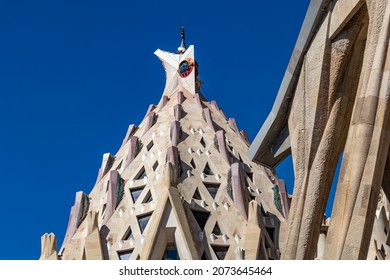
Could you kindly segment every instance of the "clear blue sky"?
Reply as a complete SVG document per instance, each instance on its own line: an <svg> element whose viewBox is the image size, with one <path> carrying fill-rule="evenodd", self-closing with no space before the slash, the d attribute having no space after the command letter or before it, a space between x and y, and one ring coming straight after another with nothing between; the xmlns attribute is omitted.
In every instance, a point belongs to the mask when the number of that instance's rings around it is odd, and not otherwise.
<svg viewBox="0 0 390 280"><path fill-rule="evenodd" d="M46 232L55 232L60 248L66 229L70 211L77 191L82 190L89 193L93 187L103 154L107 152L116 153L130 123L139 124L150 104L158 102L163 91L165 78L162 65L152 53L158 48L175 52L180 42L180 26L185 25L187 44L195 44L195 56L200 66L199 74L204 83L205 95L210 99L215 99L229 117L235 117L240 129L247 130L252 141L270 111L294 46L310 0L290 1L204 1L129 1L69 0L55 1L1 0L0 5L0 146L1 150L0 171L1 202L0 259L38 259L40 254L40 236ZM280 177L285 178L291 189L293 168L285 165L278 169Z"/></svg>

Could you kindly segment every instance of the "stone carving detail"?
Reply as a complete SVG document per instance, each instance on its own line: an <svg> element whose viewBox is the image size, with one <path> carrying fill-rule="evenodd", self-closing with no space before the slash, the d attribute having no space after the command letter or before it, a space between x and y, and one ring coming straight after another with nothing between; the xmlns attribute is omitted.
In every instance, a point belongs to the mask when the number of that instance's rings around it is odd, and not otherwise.
<svg viewBox="0 0 390 280"><path fill-rule="evenodd" d="M386 187L388 178L384 173L390 141L390 106L388 101L390 97L389 39L390 35L390 0L353 1L339 0L337 1L312 1L309 8L310 16L306 18L302 31L273 109L250 150L251 156L264 165L274 167L288 155L290 147L293 158L295 182L288 223L282 225L281 234L286 237L281 251L283 259L315 259L320 234L322 230L323 216L340 154L344 152L333 205L332 215L327 229L326 238L322 240L321 256L325 259L366 259L369 251L379 192L382 184Z"/></svg>
<svg viewBox="0 0 390 280"><path fill-rule="evenodd" d="M205 120L209 126L212 130L213 131L215 131L215 129L212 118L211 113L209 108L205 108L204 110L203 108L203 115Z"/></svg>
<svg viewBox="0 0 390 280"><path fill-rule="evenodd" d="M115 157L109 153L107 153L103 155L103 158L101 166L99 170L98 175L97 182L110 170L115 160Z"/></svg>
<svg viewBox="0 0 390 280"><path fill-rule="evenodd" d="M138 127L136 125L132 124L130 124L125 137L123 141L122 146L127 143L127 142L132 135L137 131Z"/></svg>
<svg viewBox="0 0 390 280"><path fill-rule="evenodd" d="M143 146L142 142L141 142L137 136L132 136L131 138L130 136L128 151L127 156L123 165L123 169L127 168L130 164L137 156L141 150Z"/></svg>
<svg viewBox="0 0 390 280"><path fill-rule="evenodd" d="M170 135L172 146L176 146L175 147L178 145L180 136L180 123L177 121L173 121L175 122L172 122L170 131Z"/></svg>
<svg viewBox="0 0 390 280"><path fill-rule="evenodd" d="M110 172L110 176L109 180L107 197L107 201L104 218L103 223L103 225L105 225L111 217L123 196L123 191L122 180L117 170L114 170Z"/></svg>
<svg viewBox="0 0 390 280"><path fill-rule="evenodd" d="M182 117L183 112L182 105L180 104L176 104L174 108L174 111L175 121L180 121L180 120Z"/></svg>
<svg viewBox="0 0 390 280"><path fill-rule="evenodd" d="M232 190L233 194L234 202L239 212L244 218L246 221L248 218L247 210L248 204L245 194L244 187L245 185L243 172L240 164L238 163L233 163L231 166L232 186Z"/></svg>
<svg viewBox="0 0 390 280"><path fill-rule="evenodd" d="M55 236L53 233L47 234L46 232L41 238L41 255L40 260L57 260L58 258L58 254L56 250L57 245L57 241Z"/></svg>
<svg viewBox="0 0 390 280"><path fill-rule="evenodd" d="M156 123L158 115L154 112L152 111L147 115L146 120L144 131L144 133L142 134L146 134L155 123Z"/></svg>
<svg viewBox="0 0 390 280"><path fill-rule="evenodd" d="M225 136L225 132L222 130L221 130L216 133L215 140L216 147L224 159L229 165L230 163L230 158L226 145Z"/></svg>

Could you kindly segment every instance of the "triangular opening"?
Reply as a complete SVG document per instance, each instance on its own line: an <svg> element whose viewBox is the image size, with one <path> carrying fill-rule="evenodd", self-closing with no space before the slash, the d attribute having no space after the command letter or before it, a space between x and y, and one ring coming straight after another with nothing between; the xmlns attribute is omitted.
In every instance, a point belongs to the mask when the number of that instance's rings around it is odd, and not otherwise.
<svg viewBox="0 0 390 280"><path fill-rule="evenodd" d="M152 214L153 213L151 213L138 217L138 221L141 231L142 234L146 228Z"/></svg>
<svg viewBox="0 0 390 280"><path fill-rule="evenodd" d="M172 244L174 245L168 245L165 250L162 260L180 260L180 259L176 245Z"/></svg>
<svg viewBox="0 0 390 280"><path fill-rule="evenodd" d="M213 231L211 232L216 235L222 235L222 233L219 227L218 222L215 224Z"/></svg>
<svg viewBox="0 0 390 280"><path fill-rule="evenodd" d="M193 169L196 169L196 165L193 159L192 159L190 163Z"/></svg>
<svg viewBox="0 0 390 280"><path fill-rule="evenodd" d="M152 167L154 172L157 168L158 166L158 161L156 161Z"/></svg>
<svg viewBox="0 0 390 280"><path fill-rule="evenodd" d="M199 190L197 187L193 195L193 198L199 200L203 200L201 195L200 194Z"/></svg>
<svg viewBox="0 0 390 280"><path fill-rule="evenodd" d="M148 203L153 201L153 198L150 191L148 191L148 192L144 199L142 203Z"/></svg>
<svg viewBox="0 0 390 280"><path fill-rule="evenodd" d="M142 186L142 187L134 189L130 189L130 193L134 203L136 203L136 202L141 194L145 186Z"/></svg>
<svg viewBox="0 0 390 280"><path fill-rule="evenodd" d="M214 173L212 172L210 167L208 163L206 163L206 165L203 171L204 174L209 175L214 175Z"/></svg>
<svg viewBox="0 0 390 280"><path fill-rule="evenodd" d="M219 261L220 260L224 260L227 254L229 247L227 246L211 246L216 255Z"/></svg>
<svg viewBox="0 0 390 280"><path fill-rule="evenodd" d="M220 184L204 183L205 186L208 191L213 199L215 198L217 193L219 189Z"/></svg>
<svg viewBox="0 0 390 280"><path fill-rule="evenodd" d="M154 146L154 142L152 140L147 146L147 151L151 151L149 150Z"/></svg>
<svg viewBox="0 0 390 280"><path fill-rule="evenodd" d="M202 260L208 260L207 256L205 252L203 252L201 259Z"/></svg>
<svg viewBox="0 0 390 280"><path fill-rule="evenodd" d="M128 260L130 259L133 252L133 250L125 250L127 251L118 252L118 256L120 260Z"/></svg>
<svg viewBox="0 0 390 280"><path fill-rule="evenodd" d="M206 145L206 144L203 137L202 137L200 141L201 144L205 149Z"/></svg>
<svg viewBox="0 0 390 280"><path fill-rule="evenodd" d="M139 172L135 178L135 180L145 179L143 178L147 177L147 175L145 171L145 169L143 166L142 168Z"/></svg>
<svg viewBox="0 0 390 280"><path fill-rule="evenodd" d="M201 230L203 231L208 219L210 215L210 213L208 212L204 212L200 211L192 210L192 212Z"/></svg>
<svg viewBox="0 0 390 280"><path fill-rule="evenodd" d="M132 232L131 227L128 227L128 228L125 234L122 239L123 240L127 240L134 239L133 233Z"/></svg>

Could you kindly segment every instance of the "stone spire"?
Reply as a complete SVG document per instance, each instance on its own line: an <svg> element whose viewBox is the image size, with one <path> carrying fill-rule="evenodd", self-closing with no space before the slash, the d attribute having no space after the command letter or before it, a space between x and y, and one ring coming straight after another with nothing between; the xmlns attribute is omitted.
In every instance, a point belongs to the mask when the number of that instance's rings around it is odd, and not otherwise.
<svg viewBox="0 0 390 280"><path fill-rule="evenodd" d="M72 209L67 235L58 256L62 259L189 259L279 259L278 236L279 225L285 220L278 203L286 200L280 198L280 193L285 193L284 186L271 171L250 161L246 155L248 144L233 120L228 121L215 101L209 102L199 93L195 91L195 72L194 47L190 46L183 54L175 54L159 50L155 52L163 63L167 78L167 84L160 102L156 105L149 106L145 118L138 126L130 125L121 147L115 155L105 154L98 175L97 182L88 196L81 192L77 194L75 204ZM48 249L43 248L43 258L56 256L46 241Z"/></svg>

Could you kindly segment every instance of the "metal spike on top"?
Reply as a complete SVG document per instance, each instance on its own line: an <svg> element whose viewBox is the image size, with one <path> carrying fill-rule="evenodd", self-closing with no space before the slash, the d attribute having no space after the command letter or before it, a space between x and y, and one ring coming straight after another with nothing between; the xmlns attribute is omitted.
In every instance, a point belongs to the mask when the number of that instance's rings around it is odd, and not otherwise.
<svg viewBox="0 0 390 280"><path fill-rule="evenodd" d="M181 29L181 44L179 48L178 47L178 52L179 54L183 54L186 50L185 39L185 33L184 26L182 26Z"/></svg>

